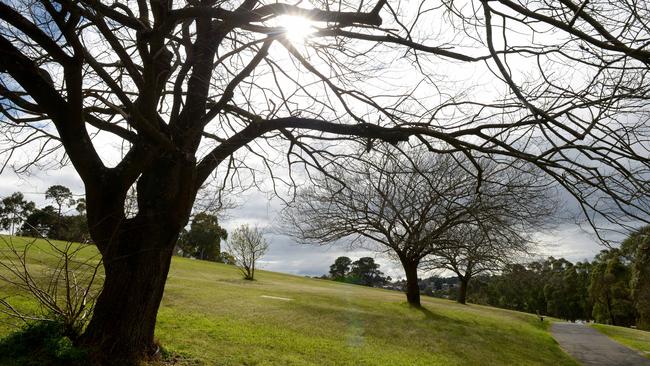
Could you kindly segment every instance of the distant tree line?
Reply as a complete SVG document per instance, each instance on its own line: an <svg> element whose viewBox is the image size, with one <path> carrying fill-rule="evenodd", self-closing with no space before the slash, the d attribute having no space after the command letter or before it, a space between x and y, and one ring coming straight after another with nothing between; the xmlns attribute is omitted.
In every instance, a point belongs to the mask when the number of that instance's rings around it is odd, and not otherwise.
<svg viewBox="0 0 650 366"><path fill-rule="evenodd" d="M573 263L563 258L554 258L522 264L507 264L499 275L487 275L479 276L470 284L467 295L470 302L532 313L536 313L574 321L580 319L621 326L635 325L640 329L650 330L650 226L646 226L631 235L617 248L603 250L591 261ZM458 288L453 278L448 279L425 280L420 283L423 292L436 296L443 296L455 299L458 295ZM436 286L438 282L451 284L447 286Z"/></svg>
<svg viewBox="0 0 650 366"><path fill-rule="evenodd" d="M90 238L86 216L86 203L84 198L75 199L69 188L61 185L53 185L46 190L45 198L53 204L38 208L34 202L25 200L24 196L21 192L16 192L2 199L0 203L0 229L8 231L13 235L36 237L45 237L50 239L79 242L88 242ZM74 213L65 212L64 210L74 207Z"/></svg>
<svg viewBox="0 0 650 366"><path fill-rule="evenodd" d="M85 198L75 199L70 189L61 185L52 185L45 192L45 198L51 204L38 208L34 202L26 200L23 193L17 192L3 198L0 202L0 230L4 230L14 235L30 237L42 237L50 239L74 242L90 242L90 237L86 214L86 203ZM175 255L230 264L235 264L236 260L229 252L221 251L221 241L228 238L227 232L219 224L217 216L204 212L194 214L189 229L183 229L179 237L175 250ZM134 202L136 197L131 197Z"/></svg>
<svg viewBox="0 0 650 366"><path fill-rule="evenodd" d="M322 277L336 281L349 283L372 287L382 287L391 282L391 276L385 276L383 272L379 270L380 265L374 262L373 257L363 257L353 262L348 256L342 256L337 258L330 268L329 274Z"/></svg>

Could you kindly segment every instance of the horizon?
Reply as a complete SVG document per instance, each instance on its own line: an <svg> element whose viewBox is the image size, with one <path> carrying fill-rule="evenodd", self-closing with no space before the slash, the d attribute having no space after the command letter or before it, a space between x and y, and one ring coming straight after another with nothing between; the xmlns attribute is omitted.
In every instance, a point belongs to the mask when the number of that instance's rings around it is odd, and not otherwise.
<svg viewBox="0 0 650 366"><path fill-rule="evenodd" d="M270 250L260 261L261 269L302 276L320 276L328 273L330 266L338 256L347 256L355 260L361 257L372 257L381 266L380 270L395 280L403 278L404 274L401 265L374 251L361 248L351 248L345 243L335 243L328 245L316 245L300 244L288 236L278 232L274 218L281 208L281 202L276 198L254 188L246 192L235 207L219 213L221 226L230 231L240 224L248 223L270 229L267 238L270 243ZM519 262L527 262L543 259L551 256L564 258L574 263L580 261L592 261L597 253L608 247L599 243L595 237L577 224L565 223L554 232L538 234L538 244L535 249L535 255ZM16 192L22 192L28 201L34 201L39 207L46 206L44 192L50 185L59 184L69 187L75 197L84 196L82 183L73 169L68 167L58 170L45 170L38 174L32 174L24 176L5 172L0 175L0 198ZM428 277L430 272L419 272L422 278ZM68 212L75 211L71 207Z"/></svg>

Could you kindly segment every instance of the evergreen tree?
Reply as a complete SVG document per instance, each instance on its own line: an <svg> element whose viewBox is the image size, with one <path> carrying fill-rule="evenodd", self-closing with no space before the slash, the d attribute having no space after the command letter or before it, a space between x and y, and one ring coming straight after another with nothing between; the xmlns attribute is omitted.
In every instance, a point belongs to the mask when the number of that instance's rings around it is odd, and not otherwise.
<svg viewBox="0 0 650 366"><path fill-rule="evenodd" d="M227 239L227 232L219 225L218 218L214 215L207 213L198 213L192 221L189 231L184 231L181 235L177 245L181 250L183 255L210 261L220 261L221 249L221 241Z"/></svg>
<svg viewBox="0 0 650 366"><path fill-rule="evenodd" d="M344 281L349 273L352 262L350 258L345 256L341 256L336 259L334 263L330 267L329 274L331 279L338 281Z"/></svg>
<svg viewBox="0 0 650 366"><path fill-rule="evenodd" d="M351 282L358 284L371 287L383 285L389 280L379 269L380 265L375 263L373 258L369 257L363 257L358 260L353 262L352 261L350 273Z"/></svg>
<svg viewBox="0 0 650 366"><path fill-rule="evenodd" d="M632 234L622 243L621 248L624 253L632 259L632 274L631 285L634 304L637 315L637 320L636 324L639 329L650 330L650 226L645 226Z"/></svg>
<svg viewBox="0 0 650 366"><path fill-rule="evenodd" d="M23 223L18 235L34 237L42 237L55 238L56 234L58 231L58 218L57 211L53 206L49 205L41 209L36 209L28 215L26 219Z"/></svg>
<svg viewBox="0 0 650 366"><path fill-rule="evenodd" d="M74 204L75 202L73 198L72 193L69 188L61 185L53 185L48 188L45 193L46 199L51 199L56 203L57 207L58 217L62 217L62 207L65 205L70 206Z"/></svg>
<svg viewBox="0 0 650 366"><path fill-rule="evenodd" d="M635 314L630 286L631 270L624 262L620 250L616 249L604 250L597 256L592 273L589 291L591 297L594 303L593 312L594 319L598 322L614 325L627 326L634 324L635 318Z"/></svg>
<svg viewBox="0 0 650 366"><path fill-rule="evenodd" d="M27 218L35 209L35 204L32 202L25 201L22 193L16 192L2 199L0 203L0 229L4 230L8 230L13 234L15 228Z"/></svg>

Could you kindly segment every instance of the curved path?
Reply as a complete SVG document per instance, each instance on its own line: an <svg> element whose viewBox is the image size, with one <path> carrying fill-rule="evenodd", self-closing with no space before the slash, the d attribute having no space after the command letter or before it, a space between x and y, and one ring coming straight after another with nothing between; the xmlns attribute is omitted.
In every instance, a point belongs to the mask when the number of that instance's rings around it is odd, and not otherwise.
<svg viewBox="0 0 650 366"><path fill-rule="evenodd" d="M563 350L585 366L650 366L650 359L644 357L635 351L628 348L612 340L592 327L577 323L553 323L551 330L552 334Z"/></svg>

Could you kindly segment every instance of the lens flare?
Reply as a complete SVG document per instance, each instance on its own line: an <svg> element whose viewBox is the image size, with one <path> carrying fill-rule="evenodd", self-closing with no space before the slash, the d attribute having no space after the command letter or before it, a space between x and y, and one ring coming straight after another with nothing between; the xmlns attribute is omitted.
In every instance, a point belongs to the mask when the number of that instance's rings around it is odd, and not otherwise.
<svg viewBox="0 0 650 366"><path fill-rule="evenodd" d="M284 28L287 39L294 43L303 43L307 37L311 34L315 32L312 22L307 18L299 16L283 16L279 21L279 26Z"/></svg>

